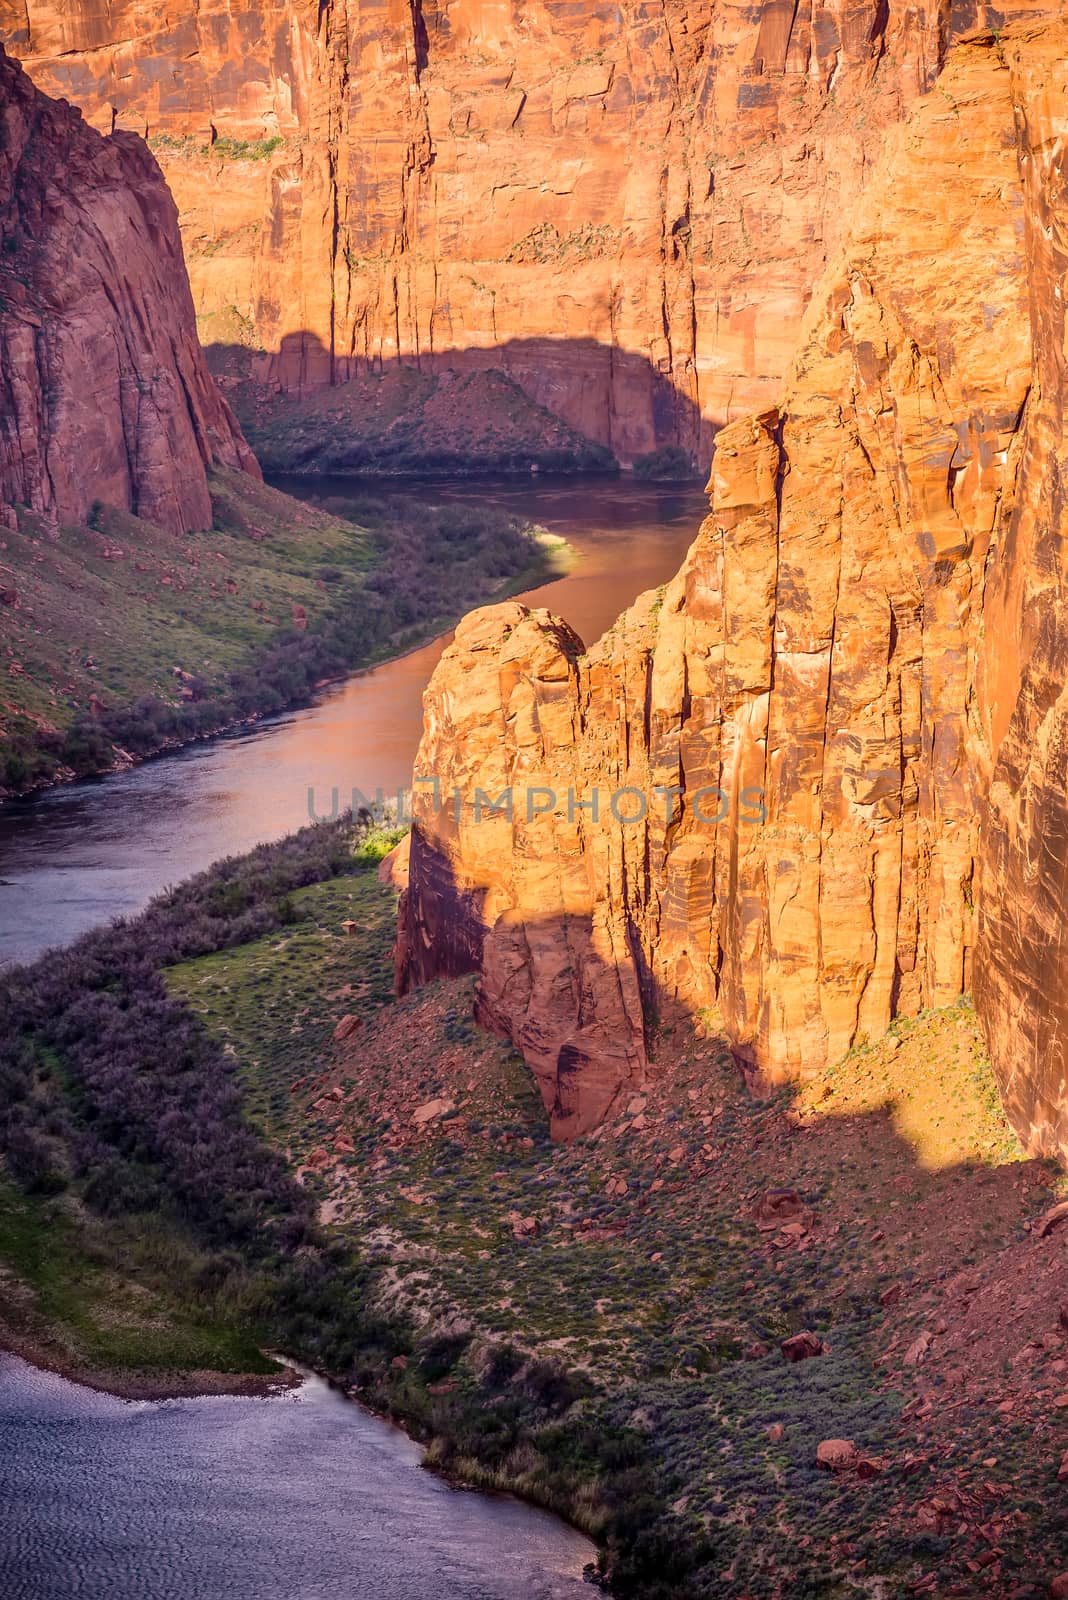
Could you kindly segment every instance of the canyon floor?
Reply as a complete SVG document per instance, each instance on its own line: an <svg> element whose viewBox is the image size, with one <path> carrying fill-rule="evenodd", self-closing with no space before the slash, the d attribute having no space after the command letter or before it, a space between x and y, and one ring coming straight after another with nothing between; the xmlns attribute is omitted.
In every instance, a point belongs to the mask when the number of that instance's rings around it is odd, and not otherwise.
<svg viewBox="0 0 1068 1600"><path fill-rule="evenodd" d="M300 926L174 969L169 980L237 1059L249 1114L319 1196L321 1221L372 1251L383 1273L383 1303L439 1337L501 1338L596 1384L620 1422L649 1432L676 1542L696 1554L695 1592L726 1594L1040 1594L1063 1562L1068 1510L1059 1480L1068 1411L1067 1226L1040 1233L1038 1221L1065 1191L1063 1174L1023 1156L1003 1117L970 1003L907 1021L798 1091L751 1099L711 1018L662 1022L650 1084L593 1137L566 1148L548 1142L541 1103L515 1053L471 1024L471 981L435 984L397 1003L390 996L394 897L368 875L303 889ZM518 1456L492 1470L471 1460L450 1463L468 1478L537 1490L537 1463ZM851 1441L838 1472L816 1464L826 1440Z"/></svg>
<svg viewBox="0 0 1068 1600"><path fill-rule="evenodd" d="M225 862L160 898L144 915L0 979L12 1026L0 1047L11 1186L0 1197L0 1258L8 1342L56 1367L133 1394L264 1386L273 1377L262 1347L302 1357L427 1443L429 1463L465 1483L515 1490L562 1513L601 1540L614 1593L639 1597L1045 1596L1065 1563L1068 1323L1064 1173L1024 1157L1003 1117L970 1002L907 1020L799 1089L751 1097L711 1017L662 1016L648 1084L591 1138L552 1144L540 1100L515 1052L471 1023L472 980L436 983L397 1002L392 994L395 899L376 871L392 835L352 841L342 820Z"/></svg>

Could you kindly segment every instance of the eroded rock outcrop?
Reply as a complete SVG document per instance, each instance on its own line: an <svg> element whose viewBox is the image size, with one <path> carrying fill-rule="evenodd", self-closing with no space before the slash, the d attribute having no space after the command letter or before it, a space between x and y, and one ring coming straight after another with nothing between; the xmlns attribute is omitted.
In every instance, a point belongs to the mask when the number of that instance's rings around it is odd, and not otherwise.
<svg viewBox="0 0 1068 1600"><path fill-rule="evenodd" d="M130 511L172 532L212 525L206 470L214 460L258 474L258 467L209 374L198 342L175 208L155 161L139 138L121 132L108 139L87 126L77 111L38 92L20 66L0 52L0 237L0 502L24 505L59 522L84 522L97 500Z"/></svg>
<svg viewBox="0 0 1068 1600"><path fill-rule="evenodd" d="M885 1028L893 1015L947 1002L972 983L979 913L977 996L1010 1115L1035 1148L1068 1147L1061 1017L1065 901L1064 550L1060 462L1063 377L1062 143L1068 102L1055 70L1068 45L1060 22L980 35L957 46L936 87L895 134L812 304L782 405L731 425L718 436L708 517L679 574L662 595L645 595L588 654L559 621L511 605L468 618L431 682L417 774L435 774L442 794L421 784L402 919L402 979L478 966L482 1017L517 1040L538 1078L560 1136L587 1129L648 1069L644 1042L663 1005L718 1006L739 1059L763 1079L797 1078ZM477 814L475 785L494 797L511 786L514 816ZM556 803L540 812L530 789L552 790ZM578 807L600 790L600 815Z"/></svg>
<svg viewBox="0 0 1068 1600"><path fill-rule="evenodd" d="M697 0L572 5L451 0L198 0L117 0L105 9L89 0L0 0L0 33L43 87L78 102L98 127L126 126L151 136L178 202L196 302L207 339L242 340L269 353L260 376L297 393L401 361L426 368L499 367L534 400L626 461L662 445L680 445L707 463L714 427L776 400L810 295L889 127L932 82L953 39L974 26L1045 9L1040 4L880 0L761 1L748 7Z"/></svg>

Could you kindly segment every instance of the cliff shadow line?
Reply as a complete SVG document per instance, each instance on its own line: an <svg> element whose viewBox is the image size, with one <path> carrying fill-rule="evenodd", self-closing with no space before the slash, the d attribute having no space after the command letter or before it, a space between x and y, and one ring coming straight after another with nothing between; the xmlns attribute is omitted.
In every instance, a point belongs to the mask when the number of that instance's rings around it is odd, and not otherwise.
<svg viewBox="0 0 1068 1600"><path fill-rule="evenodd" d="M378 475L484 475L549 471L569 473L616 472L625 467L661 480L695 480L706 475L716 427L666 374L645 357L588 338L511 340L496 346L393 357L338 357L310 330L285 334L277 353L229 340L205 343L209 367L233 407L265 471ZM203 323L202 339L212 331Z"/></svg>

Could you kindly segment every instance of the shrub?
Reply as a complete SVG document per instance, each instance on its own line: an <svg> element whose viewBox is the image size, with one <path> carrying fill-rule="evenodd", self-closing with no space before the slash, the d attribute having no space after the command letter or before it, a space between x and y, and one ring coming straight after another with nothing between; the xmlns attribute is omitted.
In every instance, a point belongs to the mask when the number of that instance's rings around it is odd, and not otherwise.
<svg viewBox="0 0 1068 1600"><path fill-rule="evenodd" d="M635 458L632 469L635 477L648 481L688 481L700 476L694 459L687 451L677 446L664 446Z"/></svg>
<svg viewBox="0 0 1068 1600"><path fill-rule="evenodd" d="M204 149L204 153L221 159L262 161L268 159L284 142L281 136L276 135L271 137L257 140L237 140L224 137L217 137Z"/></svg>

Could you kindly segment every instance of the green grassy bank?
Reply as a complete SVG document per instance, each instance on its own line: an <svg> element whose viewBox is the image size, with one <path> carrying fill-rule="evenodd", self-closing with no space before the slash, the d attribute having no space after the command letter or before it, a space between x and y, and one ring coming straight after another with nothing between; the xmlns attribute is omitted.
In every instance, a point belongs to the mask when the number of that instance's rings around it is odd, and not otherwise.
<svg viewBox="0 0 1068 1600"><path fill-rule="evenodd" d="M99 507L89 527L50 529L33 512L19 512L17 531L5 531L3 563L7 597L0 647L0 797L64 778L87 776L306 700L321 681L398 654L447 627L470 608L541 582L558 569L562 546L502 513L466 506L426 504L386 496L361 498L358 523L304 504L238 472L216 471L212 476L214 520L211 530L174 537L129 514Z"/></svg>
<svg viewBox="0 0 1068 1600"><path fill-rule="evenodd" d="M1059 1485L1055 1236L1036 1242L1026 1227L1060 1190L1056 1173L1023 1157L1002 1120L969 1004L898 1023L890 1040L865 1047L802 1091L749 1100L714 1027L666 1017L653 1040L653 1077L594 1139L554 1147L522 1061L470 1022L471 980L432 985L398 1002L390 996L394 898L374 873L386 839L351 841L341 821L223 864L165 896L133 923L94 933L47 962L0 976L0 1001L11 1020L0 1054L5 1189L0 1194L0 1251L24 1319L68 1346L72 1366L110 1362L131 1390L162 1367L215 1368L225 1381L267 1347L304 1359L427 1442L431 1461L465 1482L515 1490L565 1515L599 1539L615 1592L650 1600L1044 1593L1068 1531ZM853 1440L865 1470L832 1474L816 1462L825 1439ZM820 1341L819 1355L791 1363L779 1344L803 1329Z"/></svg>

